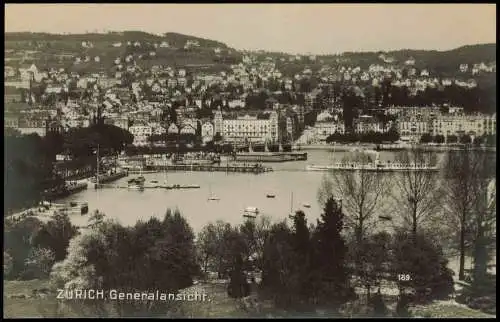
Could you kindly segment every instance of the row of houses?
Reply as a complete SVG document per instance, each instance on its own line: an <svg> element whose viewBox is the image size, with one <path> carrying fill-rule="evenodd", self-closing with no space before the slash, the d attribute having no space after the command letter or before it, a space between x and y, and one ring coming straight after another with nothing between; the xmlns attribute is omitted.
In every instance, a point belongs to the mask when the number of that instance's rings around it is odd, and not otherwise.
<svg viewBox="0 0 500 322"><path fill-rule="evenodd" d="M394 122L382 122L371 116L363 115L354 120L354 131L357 133L378 132L383 133L388 131L395 124L402 140L417 141L425 134L449 136L452 135L458 136L467 135L473 136L496 135L496 114L492 115L479 114L473 115L456 114L426 115L415 114L402 116ZM344 134L346 130L344 120L337 115L329 120L323 118L316 122L314 129L314 133L317 139L321 141L326 139L329 135L336 133Z"/></svg>

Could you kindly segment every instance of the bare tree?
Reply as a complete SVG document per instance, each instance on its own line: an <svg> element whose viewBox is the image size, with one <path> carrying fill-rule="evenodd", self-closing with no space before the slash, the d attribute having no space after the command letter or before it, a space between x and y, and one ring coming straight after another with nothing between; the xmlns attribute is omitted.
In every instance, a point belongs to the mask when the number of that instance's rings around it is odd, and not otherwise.
<svg viewBox="0 0 500 322"><path fill-rule="evenodd" d="M346 215L346 224L354 229L355 237L356 242L361 242L367 231L375 226L377 222L375 219L376 214L382 210L387 189L387 174L371 169L367 169L367 164L373 162L368 154L364 153L349 157L345 157L343 162L350 161L358 164L358 170L354 171L337 171L332 173L332 188L336 196L342 200L342 207Z"/></svg>
<svg viewBox="0 0 500 322"><path fill-rule="evenodd" d="M453 231L458 232L459 264L459 280L465 280L465 262L466 250L471 244L472 222L477 203L482 193L481 182L483 179L478 174L482 172L484 154L466 148L464 150L448 152L444 172L444 177L446 184L444 185L446 213L445 214L445 223L451 227Z"/></svg>
<svg viewBox="0 0 500 322"><path fill-rule="evenodd" d="M271 223L269 217L265 216L257 219L248 219L240 226L239 230L242 235L246 245L247 254L245 254L245 258L256 264L257 267L261 267L261 261L263 254L264 244L267 238L270 231Z"/></svg>
<svg viewBox="0 0 500 322"><path fill-rule="evenodd" d="M325 174L322 178L317 194L317 198L320 205L324 205L329 198L335 198L334 191L333 182L329 176Z"/></svg>
<svg viewBox="0 0 500 322"><path fill-rule="evenodd" d="M476 199L473 226L473 238L474 280L479 281L485 277L487 270L487 266L491 249L487 249L492 245L496 245L496 166L496 155L492 156L486 156L481 159L482 164L476 175L480 179L478 184L479 192L479 198Z"/></svg>
<svg viewBox="0 0 500 322"><path fill-rule="evenodd" d="M393 185L391 195L394 202L395 212L399 214L404 224L409 226L412 232L412 236L416 237L418 227L431 220L433 216L437 214L442 205L442 201L443 191L441 187L441 178L436 172L417 167L416 165L437 165L437 157L435 153L429 152L415 148L399 152L396 157L396 161L406 165L411 166L406 170L401 171L393 175L391 184Z"/></svg>

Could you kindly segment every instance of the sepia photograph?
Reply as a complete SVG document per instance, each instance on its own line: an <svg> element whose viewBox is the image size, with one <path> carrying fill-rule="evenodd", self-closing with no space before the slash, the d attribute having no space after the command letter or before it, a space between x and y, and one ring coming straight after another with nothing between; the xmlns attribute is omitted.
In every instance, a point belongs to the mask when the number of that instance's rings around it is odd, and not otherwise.
<svg viewBox="0 0 500 322"><path fill-rule="evenodd" d="M436 318L496 318L496 4L276 4L10 4L4 4L4 264L3 318Z"/></svg>

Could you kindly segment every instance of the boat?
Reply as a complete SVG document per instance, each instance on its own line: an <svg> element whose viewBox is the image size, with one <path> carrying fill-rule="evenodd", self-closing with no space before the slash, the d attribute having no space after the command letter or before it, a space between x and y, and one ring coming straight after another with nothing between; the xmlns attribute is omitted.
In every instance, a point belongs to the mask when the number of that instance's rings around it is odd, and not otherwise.
<svg viewBox="0 0 500 322"><path fill-rule="evenodd" d="M400 171L438 171L441 169L437 166L433 166L426 164L420 164L414 163L406 164L395 162L386 161L388 162L376 163L366 163L364 164L352 162L341 163L341 162L330 165L307 165L306 168L307 171L333 171L335 170L352 171L362 170L367 171L395 172Z"/></svg>
<svg viewBox="0 0 500 322"><path fill-rule="evenodd" d="M209 187L209 194L208 201L216 201L220 200L220 198L213 194L211 188L211 184Z"/></svg>
<svg viewBox="0 0 500 322"><path fill-rule="evenodd" d="M80 206L81 214L84 215L88 213L89 211L88 203L87 202L83 202Z"/></svg>
<svg viewBox="0 0 500 322"><path fill-rule="evenodd" d="M188 184L190 185L183 185L182 188L189 189L196 189L200 188L200 185L192 184Z"/></svg>
<svg viewBox="0 0 500 322"><path fill-rule="evenodd" d="M375 153L376 156L374 161L364 163L356 162L347 162L343 161L334 163L330 165L306 165L306 171L333 171L337 170L348 171L356 171L360 170L369 171L390 172L407 171L439 171L440 169L437 165L433 165L426 163L406 163L386 161L380 161L378 152L373 150L363 151L364 152L370 152ZM351 152L357 152L357 150Z"/></svg>
<svg viewBox="0 0 500 322"><path fill-rule="evenodd" d="M258 208L254 207L246 207L244 210L244 212L243 217L250 218L256 218L256 217L259 213L260 212Z"/></svg>
<svg viewBox="0 0 500 322"><path fill-rule="evenodd" d="M144 190L144 181L146 180L142 180L139 176L138 178L133 178L127 181L128 185L128 189L133 190Z"/></svg>
<svg viewBox="0 0 500 322"><path fill-rule="evenodd" d="M48 210L51 208L58 211L70 214L74 214L77 213L82 215L86 215L89 211L89 207L87 202L82 202L72 201L67 204L60 204L52 203L49 207L45 208Z"/></svg>
<svg viewBox="0 0 500 322"><path fill-rule="evenodd" d="M304 202L303 207L308 208L312 207L311 206L310 204L306 203L305 204Z"/></svg>
<svg viewBox="0 0 500 322"><path fill-rule="evenodd" d="M275 194L267 194L266 197L269 198L275 198Z"/></svg>

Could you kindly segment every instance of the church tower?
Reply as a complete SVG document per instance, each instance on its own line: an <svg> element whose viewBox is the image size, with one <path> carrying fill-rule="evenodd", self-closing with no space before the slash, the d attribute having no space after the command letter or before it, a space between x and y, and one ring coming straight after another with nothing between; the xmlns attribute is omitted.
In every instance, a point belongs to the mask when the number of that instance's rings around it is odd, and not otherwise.
<svg viewBox="0 0 500 322"><path fill-rule="evenodd" d="M214 134L219 133L222 137L223 133L223 122L222 113L220 110L216 110L214 114Z"/></svg>

